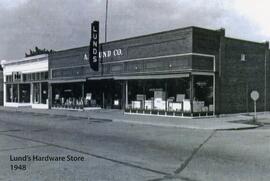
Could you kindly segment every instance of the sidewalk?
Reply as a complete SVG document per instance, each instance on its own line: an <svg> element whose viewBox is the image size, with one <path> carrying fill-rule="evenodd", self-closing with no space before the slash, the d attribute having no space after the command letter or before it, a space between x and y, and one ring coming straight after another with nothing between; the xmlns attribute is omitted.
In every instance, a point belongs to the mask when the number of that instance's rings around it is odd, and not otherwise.
<svg viewBox="0 0 270 181"><path fill-rule="evenodd" d="M170 127L185 128L196 129L219 130L228 130L249 129L259 127L256 125L244 124L241 122L252 120L252 116L245 116L237 114L235 115L230 115L222 117L202 118L194 119L188 118L172 117L150 116L136 115L124 114L122 110L93 110L85 111L67 110L51 109L47 110L43 109L19 108L9 108L0 106L0 111L17 112L25 112L38 114L59 115L75 117L79 117L92 119L101 119L116 122L120 122L134 124L139 124L157 126ZM270 115L268 112L268 118ZM257 116L260 117L260 115Z"/></svg>

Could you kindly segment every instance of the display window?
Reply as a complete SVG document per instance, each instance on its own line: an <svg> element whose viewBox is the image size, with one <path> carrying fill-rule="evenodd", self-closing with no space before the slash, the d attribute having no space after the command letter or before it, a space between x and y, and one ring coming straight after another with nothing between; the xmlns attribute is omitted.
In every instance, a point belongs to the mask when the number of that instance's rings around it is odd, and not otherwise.
<svg viewBox="0 0 270 181"><path fill-rule="evenodd" d="M158 79L136 80L129 80L127 84L128 89L127 94L128 98L127 100L126 111L133 113L155 114L168 115L183 115L181 116L206 115L213 114L214 110L213 89L213 76L196 75L192 75L188 77L178 78Z"/></svg>
<svg viewBox="0 0 270 181"><path fill-rule="evenodd" d="M41 91L40 87L40 83L33 83L33 103L36 104L40 104L41 102L40 89Z"/></svg>
<svg viewBox="0 0 270 181"><path fill-rule="evenodd" d="M22 103L30 103L30 84L20 84L19 87L19 97L20 95L19 99L19 102Z"/></svg>
<svg viewBox="0 0 270 181"><path fill-rule="evenodd" d="M81 83L67 83L63 84L54 84L52 87L52 107L62 108L81 109L83 108L84 100L83 92Z"/></svg>

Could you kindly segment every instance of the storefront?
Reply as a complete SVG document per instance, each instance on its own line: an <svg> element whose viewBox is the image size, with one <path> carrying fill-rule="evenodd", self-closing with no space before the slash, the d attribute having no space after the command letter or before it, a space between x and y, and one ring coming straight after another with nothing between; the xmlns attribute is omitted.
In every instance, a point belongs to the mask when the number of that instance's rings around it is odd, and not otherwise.
<svg viewBox="0 0 270 181"><path fill-rule="evenodd" d="M4 106L11 107L16 107L27 106L27 107L48 109L48 55L37 55L39 56L34 56L26 58L20 60L6 61L2 61L1 64L3 68L4 86Z"/></svg>
<svg viewBox="0 0 270 181"><path fill-rule="evenodd" d="M152 114L178 116L203 116L215 114L215 55L203 53L192 53L192 44L191 40L193 29L186 29L176 30L145 36L127 39L101 44L100 49L100 68L97 72L90 69L88 61L88 47L83 47L55 52L49 55L49 68L51 75L49 82L49 90L51 90L51 98L50 103L52 108L81 109L110 108L108 109L124 109L127 114Z"/></svg>

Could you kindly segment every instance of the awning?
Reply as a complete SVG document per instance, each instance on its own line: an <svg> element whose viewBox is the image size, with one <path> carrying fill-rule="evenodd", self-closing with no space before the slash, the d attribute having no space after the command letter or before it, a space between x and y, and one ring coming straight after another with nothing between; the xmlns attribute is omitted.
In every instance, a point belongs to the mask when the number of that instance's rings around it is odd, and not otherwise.
<svg viewBox="0 0 270 181"><path fill-rule="evenodd" d="M148 75L132 76L114 76L114 79L117 80L126 80L141 79L165 79L176 78L180 78L189 77L190 74L184 73L180 74L174 74L158 75Z"/></svg>
<svg viewBox="0 0 270 181"><path fill-rule="evenodd" d="M67 83L82 82L86 82L86 79L71 79L69 80L49 80L48 82L52 84L61 83Z"/></svg>
<svg viewBox="0 0 270 181"><path fill-rule="evenodd" d="M108 77L104 77L98 76L100 77L88 77L87 80L100 80L113 79L113 77L112 76Z"/></svg>

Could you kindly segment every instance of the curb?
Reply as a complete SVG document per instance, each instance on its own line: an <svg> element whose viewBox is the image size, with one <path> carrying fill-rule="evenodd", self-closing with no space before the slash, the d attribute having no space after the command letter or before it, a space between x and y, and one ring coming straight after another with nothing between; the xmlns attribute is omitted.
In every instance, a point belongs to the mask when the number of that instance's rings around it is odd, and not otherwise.
<svg viewBox="0 0 270 181"><path fill-rule="evenodd" d="M210 130L225 131L227 130L232 131L250 129L254 129L260 126L250 125L249 126L249 127L230 128L209 128L205 127L191 126L187 126L171 124L154 123L146 122L134 121L130 121L119 119L113 119L113 122L119 122L133 124L145 125L152 126L168 127L175 128L191 129L204 130Z"/></svg>
<svg viewBox="0 0 270 181"><path fill-rule="evenodd" d="M249 127L227 128L217 128L201 127L189 125L184 125L168 124L158 123L144 122L133 120L115 119L111 119L95 117L87 116L79 116L68 114L55 114L51 112L37 112L29 110L30 111L26 111L15 109L14 110L8 109L0 109L0 112L12 112L27 113L39 115L40 115L61 116L69 118L78 118L92 120L90 119L95 119L99 121L112 122L118 122L132 124L144 125L153 126L165 127L172 128L192 129L204 130L208 130L227 131L232 131L250 129L254 129L259 127L259 125L249 125Z"/></svg>
<svg viewBox="0 0 270 181"><path fill-rule="evenodd" d="M4 110L0 109L0 113L1 111L4 112L13 112L24 113L28 113L38 115L42 115L57 116L61 116L69 118L76 118L87 119L89 120L94 119L102 121L112 122L113 121L112 119L100 118L96 117L82 116L76 116L68 114L57 114L46 112L41 112L27 111L15 110Z"/></svg>

